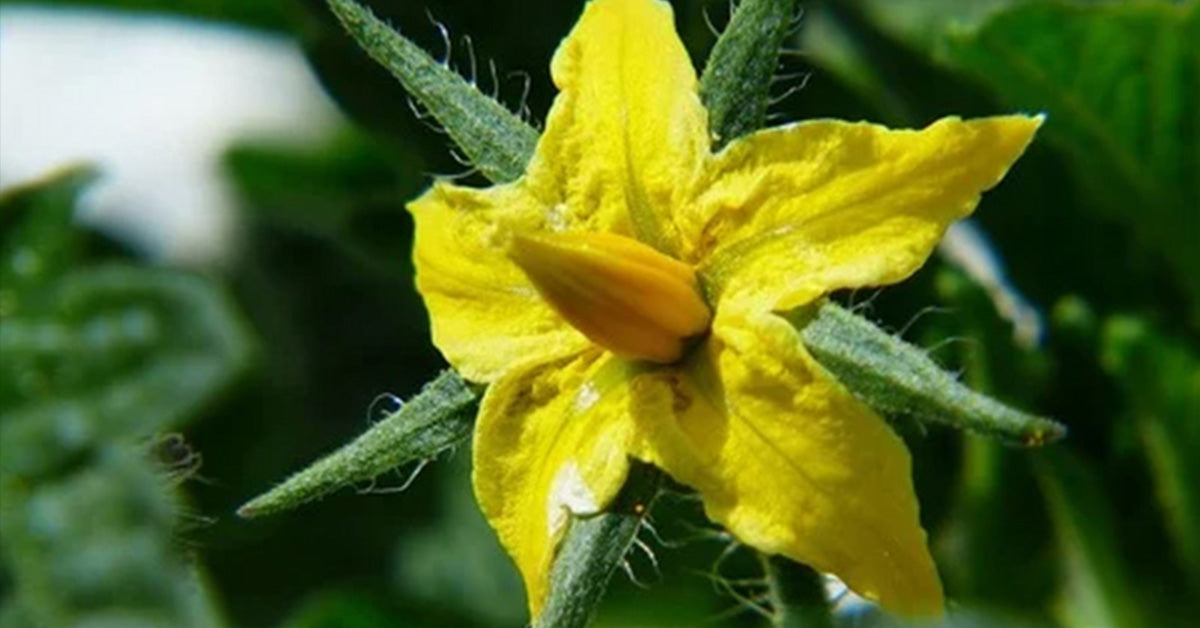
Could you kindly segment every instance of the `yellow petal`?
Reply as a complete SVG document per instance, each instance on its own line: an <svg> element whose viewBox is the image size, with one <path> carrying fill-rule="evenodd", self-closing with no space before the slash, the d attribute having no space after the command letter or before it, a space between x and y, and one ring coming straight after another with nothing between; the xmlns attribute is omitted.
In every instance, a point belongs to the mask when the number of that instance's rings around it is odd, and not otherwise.
<svg viewBox="0 0 1200 628"><path fill-rule="evenodd" d="M699 490L709 518L724 525L740 540L767 554L780 554L842 578L851 589L893 611L910 615L937 615L943 604L940 583L919 522L907 449L884 421L850 396L805 351L795 329L774 314L719 310L712 337L683 367L683 378L662 373L656 378L642 377L635 381L634 399L641 409L634 414L639 437L635 455L659 466L679 481Z"/></svg>
<svg viewBox="0 0 1200 628"><path fill-rule="evenodd" d="M606 233L581 232L569 234L530 236L517 234L509 255L526 273L548 303L576 328L597 344L629 359L666 363L674 362L683 354L686 340L705 331L711 318L709 310L701 296L695 273L692 268L633 239Z"/></svg>
<svg viewBox="0 0 1200 628"><path fill-rule="evenodd" d="M594 349L581 355L555 363L514 368L489 387L482 402L474 437L473 480L477 499L485 515L524 578L531 616L536 618L546 598L554 552L571 514L597 514L618 494L628 471L627 447L632 428L627 409L628 401L624 362Z"/></svg>
<svg viewBox="0 0 1200 628"><path fill-rule="evenodd" d="M689 256L704 260L699 266L708 281L723 289L723 297L734 296L765 310L794 308L832 290L889 284L905 279L925 262L949 224L973 211L982 192L997 184L1030 142L1042 117L1006 116L963 121L957 118L945 118L921 130L890 130L879 125L821 120L760 132L735 142L709 162L697 185L688 231L696 247Z"/></svg>
<svg viewBox="0 0 1200 628"><path fill-rule="evenodd" d="M505 254L513 233L545 231L549 217L537 201L523 191L519 184L476 190L439 183L407 207L415 219L414 257L416 284L430 313L433 341L446 358L468 380L490 383L511 365L541 356L541 361L582 351L590 343L547 305L525 275Z"/></svg>
<svg viewBox="0 0 1200 628"><path fill-rule="evenodd" d="M677 236L670 219L682 196L680 182L692 180L708 150L707 117L697 95L697 81L687 53L675 33L671 6L658 0L594 0L586 5L583 16L555 54L550 71L559 91L526 178L531 190L548 206L563 208L569 222L585 225L588 230L633 235L665 252L673 253Z"/></svg>

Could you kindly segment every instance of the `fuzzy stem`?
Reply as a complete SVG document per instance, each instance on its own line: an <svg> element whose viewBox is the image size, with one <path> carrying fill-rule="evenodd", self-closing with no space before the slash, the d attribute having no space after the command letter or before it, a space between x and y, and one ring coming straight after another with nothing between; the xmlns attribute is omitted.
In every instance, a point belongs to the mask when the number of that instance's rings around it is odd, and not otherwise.
<svg viewBox="0 0 1200 628"><path fill-rule="evenodd" d="M615 570L624 561L659 490L663 479L662 473L650 465L635 462L619 495L607 511L594 517L574 519L555 560L551 576L554 585L543 609L533 624L533 628L581 628L587 625L605 592Z"/></svg>
<svg viewBox="0 0 1200 628"><path fill-rule="evenodd" d="M832 624L829 604L819 575L811 568L777 555L768 556L759 554L760 560L768 586L768 593L773 611L773 625L777 628L830 628Z"/></svg>

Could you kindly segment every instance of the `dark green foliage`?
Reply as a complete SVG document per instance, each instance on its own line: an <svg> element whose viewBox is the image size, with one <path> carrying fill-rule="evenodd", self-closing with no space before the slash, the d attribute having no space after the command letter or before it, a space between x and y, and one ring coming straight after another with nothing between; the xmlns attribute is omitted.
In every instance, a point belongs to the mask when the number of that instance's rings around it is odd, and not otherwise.
<svg viewBox="0 0 1200 628"><path fill-rule="evenodd" d="M1122 419L1133 422L1145 450L1159 506L1178 550L1175 559L1188 575L1194 588L1200 591L1200 485L1195 480L1200 478L1200 457L1194 454L1200 450L1200 356L1186 348L1186 344L1163 335L1143 319L1129 316L1114 316L1105 323L1101 339L1101 363L1126 400Z"/></svg>
<svg viewBox="0 0 1200 628"><path fill-rule="evenodd" d="M1047 139L1062 147L1088 202L1137 232L1143 244L1172 263L1176 280L1190 292L1194 307L1200 307L1200 248L1194 244L1200 231L1200 93L1200 58L1195 47L1200 38L1200 2L1151 2L1086 4L1028 3L995 14L974 31L950 37L945 56L949 62L979 78L1008 109L1048 112Z"/></svg>

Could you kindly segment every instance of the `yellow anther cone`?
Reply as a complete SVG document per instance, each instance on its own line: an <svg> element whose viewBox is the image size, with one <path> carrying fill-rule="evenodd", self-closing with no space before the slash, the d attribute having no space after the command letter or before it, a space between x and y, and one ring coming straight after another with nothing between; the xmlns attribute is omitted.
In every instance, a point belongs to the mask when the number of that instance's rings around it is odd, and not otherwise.
<svg viewBox="0 0 1200 628"><path fill-rule="evenodd" d="M704 332L709 326L711 314L700 293L694 270L686 264L667 256L636 240L608 233L585 232L579 233L514 237L509 256L527 275L546 301L572 325L594 342L624 357L661 363L675 362L682 355L686 340Z"/></svg>

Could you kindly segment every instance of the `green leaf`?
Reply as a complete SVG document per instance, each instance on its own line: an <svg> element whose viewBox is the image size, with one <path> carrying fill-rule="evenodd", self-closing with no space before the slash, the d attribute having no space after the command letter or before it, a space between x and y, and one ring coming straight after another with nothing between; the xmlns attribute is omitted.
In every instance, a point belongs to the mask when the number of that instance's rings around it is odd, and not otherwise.
<svg viewBox="0 0 1200 628"><path fill-rule="evenodd" d="M113 265L70 273L44 287L37 308L25 308L20 315L0 319L0 396L6 411L0 423L0 473L34 475L51 472L101 442L144 437L176 426L202 408L247 367L250 341L227 296L208 280L178 272Z"/></svg>
<svg viewBox="0 0 1200 628"><path fill-rule="evenodd" d="M533 628L584 628L594 615L614 572L625 558L659 492L663 477L660 471L646 464L634 463L623 489L605 513L587 518L572 518L568 532L558 550L551 573L552 587L541 614L534 620Z"/></svg>
<svg viewBox="0 0 1200 628"><path fill-rule="evenodd" d="M368 54L401 81L405 88L442 126L471 163L493 182L506 182L521 177L538 141L538 132L495 100L484 94L462 77L434 59L409 40L378 19L367 9L352 0L329 0L330 7L348 31Z"/></svg>
<svg viewBox="0 0 1200 628"><path fill-rule="evenodd" d="M949 63L971 72L992 89L1006 108L1049 113L1044 133L1068 154L1077 179L1093 205L1131 227L1149 249L1160 253L1173 267L1178 283L1190 291L1196 305L1200 305L1200 247L1194 246L1200 223L1200 109L1200 2L1082 3L1028 3L996 13L977 29L950 38L944 56Z"/></svg>
<svg viewBox="0 0 1200 628"><path fill-rule="evenodd" d="M1113 526L1116 516L1105 497L1105 491L1096 474L1080 460L1061 449L1052 449L1037 457L1035 468L1056 529L1062 558L1065 584L1059 610L1064 625L1070 628L1140 628L1149 624L1134 594L1133 584L1128 577L1129 568L1121 562L1117 533Z"/></svg>
<svg viewBox="0 0 1200 628"><path fill-rule="evenodd" d="M1169 530L1177 549L1176 558L1190 575L1194 586L1200 587L1200 485L1196 484L1200 475L1200 415L1200 358L1190 350L1185 342L1163 335L1141 319L1130 317L1113 317L1103 327L1101 363L1120 388L1142 438L1150 464L1158 500L1164 510Z"/></svg>
<svg viewBox="0 0 1200 628"><path fill-rule="evenodd" d="M353 441L294 475L275 488L243 505L237 513L244 517L256 517L281 512L320 498L349 485L370 480L409 462L429 459L470 437L480 393L451 370L447 370L394 412L377 423Z"/></svg>
<svg viewBox="0 0 1200 628"><path fill-rule="evenodd" d="M716 43L700 79L700 96L709 112L709 127L716 140L713 147L716 151L727 142L757 130L764 125L770 100L770 89L782 47L798 16L799 4L797 0L743 0L735 9L729 24Z"/></svg>
<svg viewBox="0 0 1200 628"><path fill-rule="evenodd" d="M816 313L802 312L797 314L811 316L810 320L793 320L801 327L804 344L817 360L858 397L874 409L886 415L911 417L926 422L943 424L997 438L1009 444L1025 446L1039 446L1061 438L1065 433L1065 427L1054 421L1020 412L968 388L940 367L920 349L884 332L868 321L832 303L824 303Z"/></svg>

